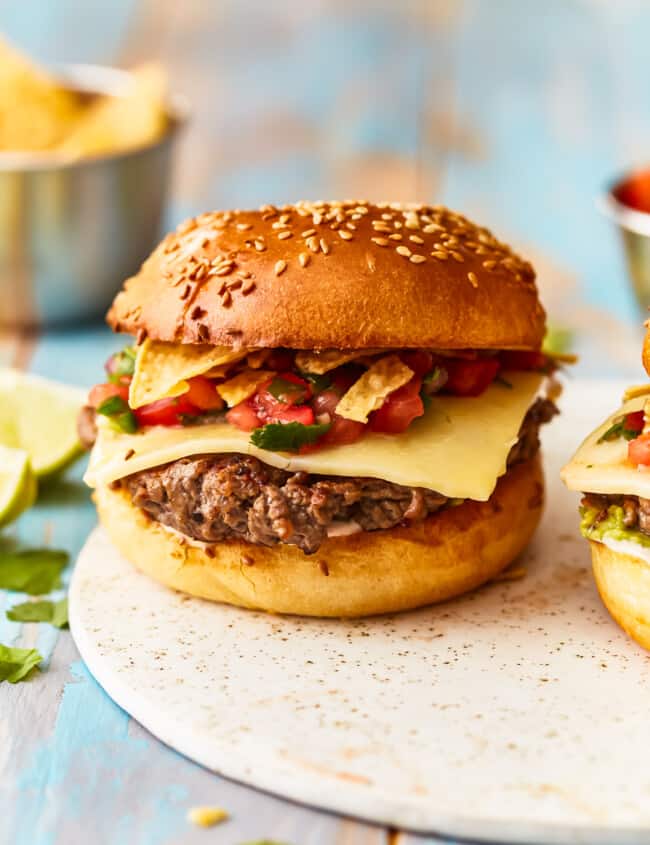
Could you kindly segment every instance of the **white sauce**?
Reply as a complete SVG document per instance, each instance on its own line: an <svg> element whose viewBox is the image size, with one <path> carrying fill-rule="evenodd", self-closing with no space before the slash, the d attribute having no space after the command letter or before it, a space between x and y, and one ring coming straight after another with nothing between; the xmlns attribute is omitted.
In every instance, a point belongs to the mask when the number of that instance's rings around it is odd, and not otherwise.
<svg viewBox="0 0 650 845"><path fill-rule="evenodd" d="M610 549L615 552L632 556L640 559L649 564L650 564L650 548L630 540L620 540L606 537L598 541Z"/></svg>

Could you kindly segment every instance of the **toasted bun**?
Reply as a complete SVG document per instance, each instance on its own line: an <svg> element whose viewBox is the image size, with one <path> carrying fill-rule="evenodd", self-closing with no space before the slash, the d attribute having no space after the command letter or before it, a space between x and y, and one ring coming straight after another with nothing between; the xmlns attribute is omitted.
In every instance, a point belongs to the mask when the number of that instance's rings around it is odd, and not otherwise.
<svg viewBox="0 0 650 845"><path fill-rule="evenodd" d="M121 490L99 489L95 493L101 522L122 554L144 572L164 584L191 595L270 612L333 617L356 617L409 609L451 598L474 588L498 574L524 549L539 522L542 507L543 478L538 457L509 471L500 481L488 503L468 502L446 510L410 527L364 533L327 540L315 555L307 556L294 546L261 547L242 542L228 542L211 546L214 557L147 518Z"/></svg>
<svg viewBox="0 0 650 845"><path fill-rule="evenodd" d="M644 340L642 358L643 364L646 371L650 376L650 320L646 322L646 334Z"/></svg>
<svg viewBox="0 0 650 845"><path fill-rule="evenodd" d="M189 220L167 237L115 299L106 319L114 330L166 341L249 347L330 348L539 348L544 334L545 315L538 299L533 268L485 230L445 208L425 206L372 205L349 202L267 206L255 211L214 212Z"/></svg>
<svg viewBox="0 0 650 845"><path fill-rule="evenodd" d="M638 643L646 649L650 650L650 566L642 559L629 555L613 551L602 543L590 541L593 569L596 582L601 598L615 621Z"/></svg>

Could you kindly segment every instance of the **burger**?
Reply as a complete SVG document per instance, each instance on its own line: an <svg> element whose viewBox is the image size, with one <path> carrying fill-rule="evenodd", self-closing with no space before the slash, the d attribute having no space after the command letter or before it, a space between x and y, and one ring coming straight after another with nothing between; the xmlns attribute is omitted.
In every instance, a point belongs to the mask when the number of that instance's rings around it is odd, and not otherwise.
<svg viewBox="0 0 650 845"><path fill-rule="evenodd" d="M556 411L547 389L555 363L541 351L545 322L532 267L486 230L442 206L321 202L208 213L189 220L168 235L116 297L106 319L114 331L133 335L136 342L109 358L105 382L93 388L80 422L87 440L95 440L85 480L95 491L100 521L118 550L139 569L172 588L200 597L273 612L342 617L398 611L448 599L492 579L524 549L539 522L543 501L538 430Z"/></svg>
<svg viewBox="0 0 650 845"><path fill-rule="evenodd" d="M594 576L601 598L615 621L636 641L646 649L650 649L650 384L629 388L624 394L621 407L587 437L560 475L568 488L583 493L580 508L580 531L590 544ZM650 330L644 345L643 361L646 371L650 374Z"/></svg>

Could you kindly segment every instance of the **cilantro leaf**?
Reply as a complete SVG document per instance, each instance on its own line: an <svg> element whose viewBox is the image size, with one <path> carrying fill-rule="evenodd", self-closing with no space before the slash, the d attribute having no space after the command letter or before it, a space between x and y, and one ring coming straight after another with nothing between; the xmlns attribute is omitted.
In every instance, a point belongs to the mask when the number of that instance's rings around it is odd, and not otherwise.
<svg viewBox="0 0 650 845"><path fill-rule="evenodd" d="M600 443L613 441L622 437L623 438L628 441L636 439L641 433L640 431L626 427L625 422L625 417L622 417L614 422L601 436L597 442Z"/></svg>
<svg viewBox="0 0 650 845"><path fill-rule="evenodd" d="M113 416L119 413L122 413L129 409L128 403L119 395L115 395L107 398L97 407L97 412L102 415L109 416Z"/></svg>
<svg viewBox="0 0 650 845"><path fill-rule="evenodd" d="M302 373L303 377L310 383L313 393L318 393L331 387L331 378L326 374Z"/></svg>
<svg viewBox="0 0 650 845"><path fill-rule="evenodd" d="M0 644L0 681L7 681L11 683L16 683L26 678L34 667L38 665L43 659L40 653L35 649L27 649L13 648Z"/></svg>
<svg viewBox="0 0 650 845"><path fill-rule="evenodd" d="M60 628L68 627L68 601L66 597L56 602L48 600L42 600L34 602L27 602L15 605L6 612L6 615L9 620L19 622L48 622L55 627Z"/></svg>
<svg viewBox="0 0 650 845"><path fill-rule="evenodd" d="M307 394L308 389L305 385L296 383L281 377L275 376L266 390L275 398L284 403L293 404L299 404L303 402Z"/></svg>
<svg viewBox="0 0 650 845"><path fill-rule="evenodd" d="M5 589L27 593L31 595L41 595L47 593L61 586L60 574L67 564L70 556L65 552L49 549L26 549L20 550L0 551L0 589Z"/></svg>
<svg viewBox="0 0 650 845"><path fill-rule="evenodd" d="M314 443L332 427L330 423L307 425L295 422L285 424L279 423L271 423L254 430L249 441L259 448L272 451L297 451L302 445Z"/></svg>

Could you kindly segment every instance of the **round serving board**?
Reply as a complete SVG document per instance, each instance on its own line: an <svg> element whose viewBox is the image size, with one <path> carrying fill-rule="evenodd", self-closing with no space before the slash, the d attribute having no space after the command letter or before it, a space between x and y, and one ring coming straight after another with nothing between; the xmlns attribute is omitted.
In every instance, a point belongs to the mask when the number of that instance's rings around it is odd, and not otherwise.
<svg viewBox="0 0 650 845"><path fill-rule="evenodd" d="M545 432L548 502L542 528L520 563L525 577L491 584L468 597L417 612L359 621L329 621L278 617L212 604L173 593L142 576L117 553L101 530L94 530L78 560L70 595L71 625L76 643L91 671L112 698L161 740L198 762L225 775L295 800L395 826L461 837L518 842L650 842L650 658L622 634L603 609L591 579L588 547L577 534L577 496L566 491L556 476L561 465L588 430L614 408L622 390L620 384L573 384L563 402L563 416Z"/></svg>

